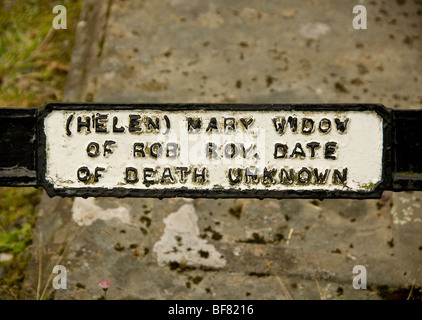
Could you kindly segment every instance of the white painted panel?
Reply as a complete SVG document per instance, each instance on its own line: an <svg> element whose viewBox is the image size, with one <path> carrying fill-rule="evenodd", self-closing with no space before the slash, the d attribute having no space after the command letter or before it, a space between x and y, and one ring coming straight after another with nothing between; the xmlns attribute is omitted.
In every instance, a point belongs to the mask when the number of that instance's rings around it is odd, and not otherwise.
<svg viewBox="0 0 422 320"><path fill-rule="evenodd" d="M383 130L383 119L373 111L206 111L200 110L167 112L160 110L128 110L74 111L69 110L53 110L45 119L46 151L46 178L56 189L89 187L96 188L166 189L181 188L208 190L216 189L265 190L328 190L370 191L382 178ZM98 172L98 181L93 181L93 176L84 182L79 180L77 172L80 167L88 167L92 176L97 168L105 168ZM139 126L142 132L129 132L130 115L140 115ZM160 157L152 158L147 151L152 143L160 143L163 149ZM130 183L125 181L127 167L136 168L139 181ZM87 152L87 145L92 142L99 143L100 155L91 158ZM274 158L275 143L287 145L287 152L284 157ZM189 117L201 120L201 131L187 130ZM99 121L108 132L96 132L94 119L99 113L108 117ZM146 118L159 119L160 130L147 130ZM233 142L238 151L233 158L227 158L224 151L226 146ZM314 121L313 133L304 133L302 129L304 118ZM281 182L280 169L294 172L292 184L288 179ZM210 160L206 153L209 143L214 143L217 157ZM330 120L331 128L328 132L321 132L319 125L322 119ZM77 132L78 116L83 121L90 117L90 130L83 126ZM246 171L258 174L258 181L245 182ZM134 143L144 143L145 158L140 150L134 157ZM284 133L277 132L273 120L280 124L285 118L286 126ZM167 157L167 147L169 143L178 145L177 157L171 157L173 153L171 147ZM264 169L268 171L275 169L272 183L267 179L263 179ZM288 121L289 117L297 119L298 129L294 133ZM348 119L345 131L337 129L335 118L342 122ZM117 128L123 127L125 132L113 132L113 117L117 118ZM109 149L104 157L104 144L107 140L116 142ZM316 182L315 169L321 174L327 173L326 179ZM239 171L242 179L237 183L230 183L228 169L232 169L232 180L236 182ZM218 129L206 131L214 116ZM199 177L194 181L194 172L201 174L205 168L206 182ZM306 145L313 142L320 144L314 149L315 155L311 157L311 147ZM177 167L186 167L189 171L184 173L184 182ZM66 121L73 115L69 127L71 134L66 134ZM170 122L170 130L166 132L165 114ZM279 147L277 156L282 156L284 147ZM328 121L324 120L322 124L323 131L328 125ZM231 130L233 122L229 118L234 118L235 131ZM292 154L298 142L301 147L296 148L296 155ZM228 147L227 152L232 154L232 149ZM246 130L249 119L253 119ZM299 155L303 150L305 157ZM85 175L81 172L82 181ZM145 181L144 170L147 176Z"/></svg>

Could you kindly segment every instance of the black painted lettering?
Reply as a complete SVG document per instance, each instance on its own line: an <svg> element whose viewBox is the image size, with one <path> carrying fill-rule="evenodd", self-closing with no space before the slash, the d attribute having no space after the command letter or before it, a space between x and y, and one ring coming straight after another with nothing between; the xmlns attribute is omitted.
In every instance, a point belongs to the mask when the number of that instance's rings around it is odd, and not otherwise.
<svg viewBox="0 0 422 320"><path fill-rule="evenodd" d="M304 167L298 172L298 183L303 184L308 184L310 182L311 178L311 171L308 169Z"/></svg>
<svg viewBox="0 0 422 320"><path fill-rule="evenodd" d="M129 115L129 132L141 132L142 130L142 128L140 126L140 122L141 116L139 115Z"/></svg>
<svg viewBox="0 0 422 320"><path fill-rule="evenodd" d="M153 158L157 158L161 156L162 152L162 147L161 143L157 142L152 144L151 145L149 149L150 154Z"/></svg>
<svg viewBox="0 0 422 320"><path fill-rule="evenodd" d="M192 129L196 131L194 132L199 132L201 128L201 118L194 119L190 117L188 119L188 126L187 128L188 132Z"/></svg>
<svg viewBox="0 0 422 320"><path fill-rule="evenodd" d="M234 178L233 173L234 169L230 168L228 172L229 183L232 185L234 185L240 183L242 179L242 170L239 168L237 168L237 176L235 177Z"/></svg>
<svg viewBox="0 0 422 320"><path fill-rule="evenodd" d="M77 132L81 132L82 128L85 127L87 132L90 132L90 122L91 118L89 117L85 117L85 121L82 121L82 117L80 116L78 116L77 119Z"/></svg>
<svg viewBox="0 0 422 320"><path fill-rule="evenodd" d="M327 180L330 170L328 169L325 170L324 173L319 173L317 168L315 168L314 171L313 170L316 180L314 181L318 184L325 184Z"/></svg>
<svg viewBox="0 0 422 320"><path fill-rule="evenodd" d="M285 158L286 154L287 154L288 148L287 144L277 143L276 142L274 149L274 158L276 159L281 158Z"/></svg>
<svg viewBox="0 0 422 320"><path fill-rule="evenodd" d="M339 120L341 119L335 118L336 128L337 126L337 131L341 132L339 133L344 133L346 131L348 122L349 122L349 118L346 118L343 122L341 121Z"/></svg>
<svg viewBox="0 0 422 320"><path fill-rule="evenodd" d="M265 167L264 166L263 177L263 181L261 182L265 183L263 184L268 183L268 179L270 183L274 183L275 182L274 178L275 172L276 174L276 169L273 169L269 170Z"/></svg>
<svg viewBox="0 0 422 320"><path fill-rule="evenodd" d="M285 118L281 118L278 122L277 119L278 118L273 118L272 121L274 125L275 129L279 134L283 134L285 132L286 124L286 120Z"/></svg>
<svg viewBox="0 0 422 320"><path fill-rule="evenodd" d="M188 167L176 167L176 171L180 171L180 182L182 183L186 182L185 177L189 172L189 171Z"/></svg>
<svg viewBox="0 0 422 320"><path fill-rule="evenodd" d="M206 168L203 168L201 173L198 173L197 168L194 169L193 178L193 182L196 183L197 183L199 178L201 179L204 184L206 181Z"/></svg>
<svg viewBox="0 0 422 320"><path fill-rule="evenodd" d="M314 120L309 118L303 118L302 121L302 133L305 134L309 134L313 132L314 128Z"/></svg>
<svg viewBox="0 0 422 320"><path fill-rule="evenodd" d="M164 119L166 123L166 130L164 134L168 134L169 130L170 132L171 125L170 121L167 115L164 115Z"/></svg>
<svg viewBox="0 0 422 320"><path fill-rule="evenodd" d="M252 123L253 123L254 119L253 118L249 118L247 121L245 118L240 118L240 121L246 130L248 130Z"/></svg>
<svg viewBox="0 0 422 320"><path fill-rule="evenodd" d="M247 167L246 169L245 176L245 182L248 183L250 182L250 179L254 181L253 182L257 183L258 181L258 168L254 168L256 169L252 172L250 168L251 167Z"/></svg>
<svg viewBox="0 0 422 320"><path fill-rule="evenodd" d="M218 158L218 153L216 152L217 146L215 143L211 142L209 142L206 148L206 157L209 159L214 159Z"/></svg>
<svg viewBox="0 0 422 320"><path fill-rule="evenodd" d="M143 182L144 184L148 186L155 183L153 176L154 172L154 170L153 168L145 167L143 170L144 175Z"/></svg>
<svg viewBox="0 0 422 320"><path fill-rule="evenodd" d="M337 145L337 143L335 142L327 142L325 145L324 151L324 155L325 159L331 159L335 160L336 158L336 156L334 154L336 150L335 148Z"/></svg>
<svg viewBox="0 0 422 320"><path fill-rule="evenodd" d="M315 156L315 149L320 147L320 143L316 142L311 142L306 145L310 150L311 151L310 156L312 158L316 157Z"/></svg>
<svg viewBox="0 0 422 320"><path fill-rule="evenodd" d="M224 118L224 131L228 131L228 129L230 129L234 132L236 131L235 120L236 119L231 117L229 118Z"/></svg>
<svg viewBox="0 0 422 320"><path fill-rule="evenodd" d="M338 169L334 169L333 174L333 183L336 184L344 184L347 182L347 178L348 168L344 168L342 171L342 174Z"/></svg>
<svg viewBox="0 0 422 320"><path fill-rule="evenodd" d="M163 170L162 178L161 179L161 183L166 183L167 181L167 179L170 183L174 183L175 181L172 175L171 171L169 167L165 167Z"/></svg>
<svg viewBox="0 0 422 320"><path fill-rule="evenodd" d="M136 157L137 157L140 153L142 157L143 157L147 156L145 154L144 147L145 147L144 143L134 143L133 150L133 156Z"/></svg>
<svg viewBox="0 0 422 320"><path fill-rule="evenodd" d="M150 132L151 131L151 127L156 130L158 131L160 128L159 122L159 118L158 117L155 119L155 123L152 119L153 118L147 117L147 128Z"/></svg>
<svg viewBox="0 0 422 320"><path fill-rule="evenodd" d="M70 126L74 115L72 114L71 113L66 122L66 133L69 137L72 134L70 130Z"/></svg>
<svg viewBox="0 0 422 320"><path fill-rule="evenodd" d="M235 157L237 153L237 148L235 144L233 143L228 143L230 144L226 144L224 150L225 157L229 159Z"/></svg>
<svg viewBox="0 0 422 320"><path fill-rule="evenodd" d="M90 170L85 166L81 167L77 170L77 177L79 181L83 182L87 182L90 178Z"/></svg>
<svg viewBox="0 0 422 320"><path fill-rule="evenodd" d="M106 140L104 144L104 150L103 155L105 156L109 153L113 153L113 149L111 149L108 147L116 144L116 142L112 140Z"/></svg>
<svg viewBox="0 0 422 320"><path fill-rule="evenodd" d="M106 114L97 114L95 118L95 132L102 133L106 133L107 131L106 122L107 124L108 115Z"/></svg>
<svg viewBox="0 0 422 320"><path fill-rule="evenodd" d="M251 144L249 148L246 149L244 144L240 142L239 147L242 152L243 156L243 158L247 158L248 155L251 150L253 149L254 145L255 144Z"/></svg>
<svg viewBox="0 0 422 320"><path fill-rule="evenodd" d="M101 177L103 176L99 173L102 171L105 171L105 168L100 167L96 167L94 173L94 182L98 182L100 177Z"/></svg>
<svg viewBox="0 0 422 320"><path fill-rule="evenodd" d="M124 132L125 130L125 128L121 126L122 127L117 127L118 121L118 117L114 116L113 119L113 132Z"/></svg>
<svg viewBox="0 0 422 320"><path fill-rule="evenodd" d="M297 131L298 123L297 119L296 117L292 117L290 115L287 121L289 124L292 131L292 132L296 132Z"/></svg>
<svg viewBox="0 0 422 320"><path fill-rule="evenodd" d="M166 157L171 158L176 158L178 155L178 144L176 143L171 142L167 144L166 149Z"/></svg>
<svg viewBox="0 0 422 320"><path fill-rule="evenodd" d="M212 117L209 122L208 126L206 130L206 132L212 131L214 129L218 131L217 121L215 117Z"/></svg>
<svg viewBox="0 0 422 320"><path fill-rule="evenodd" d="M331 127L331 121L329 119L325 118L322 118L319 124L319 131L323 133L328 133L330 131Z"/></svg>
<svg viewBox="0 0 422 320"><path fill-rule="evenodd" d="M301 143L296 143L296 144L290 156L291 157L298 157L296 156L304 157L306 156L304 151L301 145Z"/></svg>
<svg viewBox="0 0 422 320"><path fill-rule="evenodd" d="M292 184L294 180L294 173L293 169L289 169L289 171L288 172L285 168L281 168L280 171L280 183L285 184Z"/></svg>
<svg viewBox="0 0 422 320"><path fill-rule="evenodd" d="M136 168L132 167L126 167L125 173L126 171L125 181L128 183L135 183L139 181L138 175L138 171Z"/></svg>
<svg viewBox="0 0 422 320"><path fill-rule="evenodd" d="M97 157L100 153L100 148L98 143L94 142L90 142L88 145L86 150L89 157Z"/></svg>

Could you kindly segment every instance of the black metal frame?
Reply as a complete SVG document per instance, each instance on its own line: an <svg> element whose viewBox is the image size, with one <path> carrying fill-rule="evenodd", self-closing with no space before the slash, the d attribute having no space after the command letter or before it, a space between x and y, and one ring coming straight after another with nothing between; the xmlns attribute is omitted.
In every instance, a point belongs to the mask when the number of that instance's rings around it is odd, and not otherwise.
<svg viewBox="0 0 422 320"><path fill-rule="evenodd" d="M407 190L422 190L422 161L418 161L422 156L422 125L422 111L416 110L405 111L389 109L380 104L145 104L69 103L48 103L42 109L0 109L0 149L3 153L0 157L0 185L11 186L42 186L49 196L57 196L69 197L73 196L90 197L110 196L115 197L152 197L156 198L177 197L202 198L316 198L379 198L384 190L402 191ZM319 112L330 111L374 111L383 118L383 139L382 180L370 191L354 191L342 190L330 191L322 189L313 191L287 190L280 191L268 190L248 190L228 189L197 190L184 188L158 189L138 189L116 188L111 189L86 187L78 188L55 189L45 178L46 158L46 137L44 131L44 118L54 110L86 110L90 111L113 110L160 110L169 112L194 110L219 111L229 110L246 111L315 111Z"/></svg>

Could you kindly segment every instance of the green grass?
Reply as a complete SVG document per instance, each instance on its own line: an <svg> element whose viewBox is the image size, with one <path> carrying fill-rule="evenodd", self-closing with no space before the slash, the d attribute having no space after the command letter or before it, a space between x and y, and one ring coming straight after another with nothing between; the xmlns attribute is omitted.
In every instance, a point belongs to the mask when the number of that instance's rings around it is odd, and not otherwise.
<svg viewBox="0 0 422 320"><path fill-rule="evenodd" d="M81 0L64 0L58 1L36 0L0 0L0 107L42 107L46 102L61 101L71 57L75 34L80 12ZM12 260L0 262L0 300L9 299L18 299L20 289L22 284L29 259L30 246L32 242L37 216L37 206L41 198L42 190L33 188L16 188L0 187L0 255L12 255ZM58 4L66 6L67 12L67 29L56 30L52 28L52 22L56 14L52 13L53 7Z"/></svg>
<svg viewBox="0 0 422 320"><path fill-rule="evenodd" d="M0 189L0 240L1 238L1 234L13 231L12 229L19 228L27 224L31 225L31 226L35 224L36 219L33 214L33 209L39 201L41 189L31 188L20 188L4 187ZM1 240L0 241L0 252L4 252Z"/></svg>
<svg viewBox="0 0 422 320"><path fill-rule="evenodd" d="M70 0L55 1L37 0L2 0L0 6L0 107L42 107L46 101L60 101L62 92L66 79L67 72L65 67L69 64L71 57L73 42L80 11L80 1ZM52 22L56 14L52 13L53 7L58 4L63 5L67 8L67 29L56 30L52 28Z"/></svg>
<svg viewBox="0 0 422 320"><path fill-rule="evenodd" d="M0 270L2 270L2 275L0 275L0 299L6 299L12 297L17 297L20 286L23 280L26 267L29 259L28 250L33 238L33 231L36 221L36 206L39 202L41 189L29 188L12 188L4 187L0 189L0 254L5 253L12 254L12 260L0 263Z"/></svg>

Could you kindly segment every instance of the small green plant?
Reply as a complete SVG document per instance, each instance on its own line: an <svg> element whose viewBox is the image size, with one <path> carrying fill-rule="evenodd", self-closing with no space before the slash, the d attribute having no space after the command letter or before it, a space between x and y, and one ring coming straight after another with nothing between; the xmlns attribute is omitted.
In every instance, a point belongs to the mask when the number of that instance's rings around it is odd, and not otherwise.
<svg viewBox="0 0 422 320"><path fill-rule="evenodd" d="M10 252L16 255L24 251L27 246L32 242L31 229L32 228L30 224L26 223L22 228L16 229L8 233L0 233L0 252Z"/></svg>
<svg viewBox="0 0 422 320"><path fill-rule="evenodd" d="M33 233L31 229L35 226L36 218L36 206L40 200L41 190L33 188L8 188L4 187L0 189L0 253L5 253L12 255L12 259L0 263L0 299L5 299L16 298L24 277L24 272L27 266L28 260L27 249L32 242Z"/></svg>

